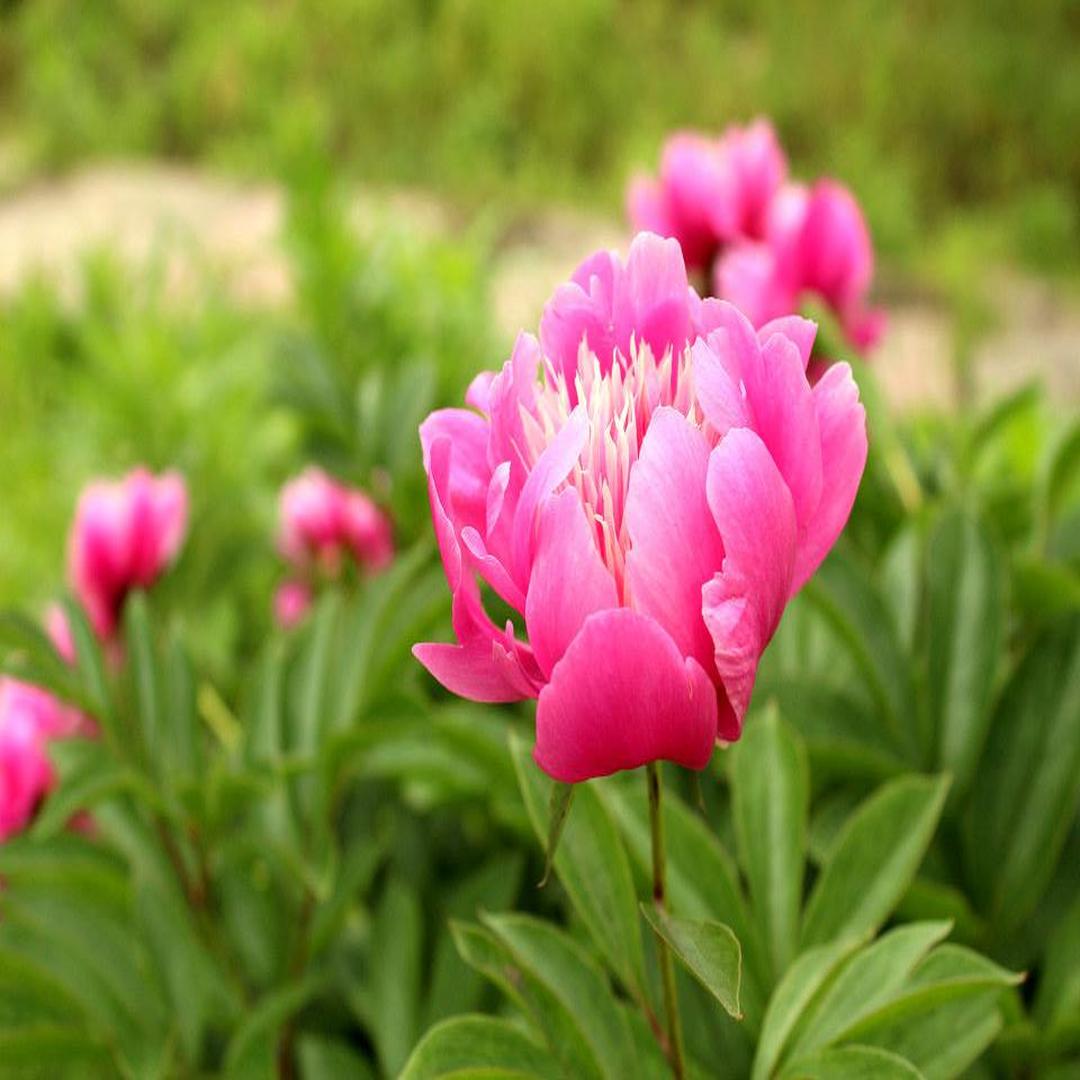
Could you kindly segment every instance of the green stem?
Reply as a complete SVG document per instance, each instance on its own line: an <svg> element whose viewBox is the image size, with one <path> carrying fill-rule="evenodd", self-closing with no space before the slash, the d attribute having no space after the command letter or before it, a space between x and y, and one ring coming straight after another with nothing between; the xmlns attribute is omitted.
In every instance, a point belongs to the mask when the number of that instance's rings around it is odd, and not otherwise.
<svg viewBox="0 0 1080 1080"><path fill-rule="evenodd" d="M682 1033L678 1007L673 958L669 947L663 938L657 933L656 940L663 985L664 998L667 1017L668 1054L673 1076L678 1080L684 1080L685 1072ZM667 911L666 875L666 862L661 805L661 779L659 765L654 762L646 765L649 801L653 873L653 902L659 910Z"/></svg>

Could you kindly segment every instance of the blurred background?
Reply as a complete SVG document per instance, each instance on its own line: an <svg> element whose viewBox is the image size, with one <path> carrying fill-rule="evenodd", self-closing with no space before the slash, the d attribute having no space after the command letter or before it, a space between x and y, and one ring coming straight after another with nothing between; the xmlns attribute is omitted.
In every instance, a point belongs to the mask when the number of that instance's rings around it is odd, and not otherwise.
<svg viewBox="0 0 1080 1080"><path fill-rule="evenodd" d="M221 574L234 574L257 616L276 572L271 543L275 487L312 453L367 482L388 453L377 428L388 383L404 376L415 414L401 419L393 453L416 456L411 424L431 402L455 397L467 372L499 362L516 327L533 325L550 288L591 248L626 243L623 190L634 168L655 168L662 136L680 126L714 131L761 114L773 118L797 176L835 175L852 187L865 209L879 256L876 297L890 309L890 331L872 361L888 400L919 417L962 412L1038 377L1059 412L1080 400L1080 11L1064 0L937 3L681 2L670 0L358 0L233 2L6 0L0 4L0 444L0 601L41 604L60 586L64 531L81 482L140 460L184 468L195 490L197 527L218 541L186 557L184 589L206 593L204 642L210 656L227 657L248 624L213 594ZM424 503L400 485L385 492L407 535ZM341 415L334 380L351 402L358 377L361 430Z"/></svg>

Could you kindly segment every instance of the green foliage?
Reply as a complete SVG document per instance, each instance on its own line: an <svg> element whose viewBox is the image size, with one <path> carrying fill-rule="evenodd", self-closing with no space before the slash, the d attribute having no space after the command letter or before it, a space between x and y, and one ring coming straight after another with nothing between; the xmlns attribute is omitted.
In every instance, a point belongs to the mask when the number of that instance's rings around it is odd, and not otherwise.
<svg viewBox="0 0 1080 1080"><path fill-rule="evenodd" d="M856 3L790 6L779 2L675 5L669 0L620 5L611 0L471 4L455 0L341 0L312 6L247 1L231 4L226 21L217 6L159 2L152 8L122 0L85 6L38 0L8 5L0 15L0 93L31 158L56 167L92 155L143 153L170 158L199 156L245 169L281 173L304 139L315 138L370 181L445 186L480 204L494 192L546 197L582 194L615 205L631 164L654 162L658 141L674 127L713 128L762 113L774 116L803 174L825 172L849 179L867 205L876 238L886 249L922 252L927 225L948 220L957 203L976 207L975 219L996 215L985 233L1006 238L1018 255L1052 266L1075 264L1077 221L1074 196L1080 163L1068 133L1076 119L1075 27L1067 4L951 4L947 9Z"/></svg>
<svg viewBox="0 0 1080 1080"><path fill-rule="evenodd" d="M703 1019L688 1032L693 1076L958 1076L988 1046L1004 1022L1008 994L1021 978L963 947L945 943L950 921L917 922L878 932L916 876L944 805L944 782L908 776L884 786L851 816L807 896L803 886L805 851L788 849L774 871L761 868L758 851L740 842L737 865L707 823L674 796L667 799L664 824L669 839L668 890L673 913L642 903L639 912L672 949L690 977L680 979L679 994L687 1017ZM575 919L567 932L528 916L492 916L454 928L461 957L498 987L513 1008L515 1038L503 1040L504 1027L467 1018L437 1027L417 1046L404 1075L497 1075L646 1077L662 1072L660 1040L654 1042L651 1057L624 1058L633 1029L659 1031L657 974L650 948L643 974L625 956L640 946L638 895L624 866L635 865L640 883L650 868L645 799L639 776L625 775L580 786L554 863ZM750 720L760 725L754 737L741 743L731 771L738 834L771 800L794 836L805 836L808 807L803 795L809 782L801 740L774 709ZM545 786L523 739L512 736L512 752L538 841L544 838ZM795 897L790 957L781 961L765 942ZM950 1040L942 1037L944 1023L958 1024L963 1036ZM602 863L610 869L607 883L591 876ZM476 1030L475 1048L465 1047L465 1033ZM744 960L736 926L749 950Z"/></svg>

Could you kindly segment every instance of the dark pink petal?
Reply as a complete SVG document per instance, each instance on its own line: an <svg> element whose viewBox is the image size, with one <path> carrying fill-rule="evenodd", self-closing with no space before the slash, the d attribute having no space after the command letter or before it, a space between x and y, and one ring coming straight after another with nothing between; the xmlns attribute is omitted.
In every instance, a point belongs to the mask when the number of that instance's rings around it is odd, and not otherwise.
<svg viewBox="0 0 1080 1080"><path fill-rule="evenodd" d="M726 550L722 569L702 588L703 616L713 640L715 665L732 711L721 716L720 738L737 739L751 697L758 663L778 624L790 593L795 556L796 524L791 495L766 446L754 432L746 429L731 429L710 456L707 483L709 504Z"/></svg>
<svg viewBox="0 0 1080 1080"><path fill-rule="evenodd" d="M693 658L684 658L668 634L653 619L624 607L591 614L553 671L551 681L541 690L537 711L536 761L551 777L563 782L577 782L665 759L693 769L703 769L710 759L717 732L717 694L706 672Z"/></svg>
<svg viewBox="0 0 1080 1080"><path fill-rule="evenodd" d="M452 693L472 701L492 703L517 701L536 696L536 690L524 677L514 656L498 640L484 641L478 640L467 645L456 645L441 643L421 643L413 646L412 653L437 681Z"/></svg>
<svg viewBox="0 0 1080 1080"><path fill-rule="evenodd" d="M580 629L586 617L599 610L614 607L618 602L613 578L601 559L579 495L575 489L568 488L546 500L540 511L537 540L525 609L528 638L542 671L548 676Z"/></svg>
<svg viewBox="0 0 1080 1080"><path fill-rule="evenodd" d="M673 408L664 407L655 412L630 478L625 516L632 544L626 563L630 602L634 609L651 616L666 630L683 656L692 656L710 673L713 669L713 644L701 614L701 588L722 565L723 547L706 498L706 481L710 450L706 437Z"/></svg>
<svg viewBox="0 0 1080 1080"><path fill-rule="evenodd" d="M865 410L859 401L858 390L848 363L830 365L812 391L820 430L822 466L824 482L817 510L801 535L791 591L797 591L814 572L838 538L850 514L866 462L867 440Z"/></svg>

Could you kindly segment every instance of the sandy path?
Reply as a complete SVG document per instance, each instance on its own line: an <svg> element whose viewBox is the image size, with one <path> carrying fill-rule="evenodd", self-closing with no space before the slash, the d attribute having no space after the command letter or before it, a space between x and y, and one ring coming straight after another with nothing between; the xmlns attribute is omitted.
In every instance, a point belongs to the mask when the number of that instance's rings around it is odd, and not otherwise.
<svg viewBox="0 0 1080 1080"><path fill-rule="evenodd" d="M74 296L84 255L103 246L136 264L164 251L171 282L180 290L204 261L221 271L239 301L275 305L287 298L291 284L279 240L283 216L282 192L269 185L243 186L192 170L168 166L115 164L88 169L63 180L37 184L0 200L0 296L11 294L33 273L49 274ZM1074 406L1080 402L1080 307L1038 281L1009 277L994 283L993 300L999 323L976 348L973 367L976 398L984 399L1036 376L1044 379L1054 399ZM564 211L549 211L515 227L500 242L493 272L493 304L499 324L509 333L535 323L542 304L554 285L565 278L582 254L598 247L625 245L625 235L617 222ZM942 307L925 300L891 303L889 332L874 360L887 394L899 408L955 406L951 322ZM446 206L427 194L401 193L390 196L358 195L350 211L356 227L368 230L384 220L429 234L452 231L456 226Z"/></svg>

